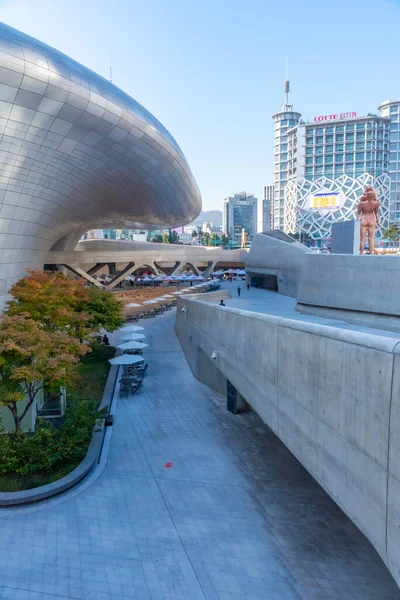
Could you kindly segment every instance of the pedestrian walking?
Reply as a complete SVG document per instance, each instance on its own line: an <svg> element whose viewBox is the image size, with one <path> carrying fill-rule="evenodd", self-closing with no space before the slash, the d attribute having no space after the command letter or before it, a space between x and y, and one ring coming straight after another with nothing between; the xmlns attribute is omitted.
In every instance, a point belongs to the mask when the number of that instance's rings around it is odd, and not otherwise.
<svg viewBox="0 0 400 600"><path fill-rule="evenodd" d="M238 285L237 290L238 297L240 297L241 291L241 287L239 286Z"/></svg>
<svg viewBox="0 0 400 600"><path fill-rule="evenodd" d="M226 306L222 298L220 301L220 306Z"/></svg>
<svg viewBox="0 0 400 600"><path fill-rule="evenodd" d="M247 288L248 292L250 289L250 285L251 284L247 283Z"/></svg>

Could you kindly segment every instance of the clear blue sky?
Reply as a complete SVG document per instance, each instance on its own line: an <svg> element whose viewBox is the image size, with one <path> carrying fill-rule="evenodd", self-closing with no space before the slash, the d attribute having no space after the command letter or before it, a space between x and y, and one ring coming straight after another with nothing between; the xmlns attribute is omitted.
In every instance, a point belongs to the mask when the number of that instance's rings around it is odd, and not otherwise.
<svg viewBox="0 0 400 600"><path fill-rule="evenodd" d="M285 77L285 54L289 53L289 75L294 106L304 117L355 110L359 115L374 111L382 100L400 97L400 57L399 52L400 0L336 0L332 3L321 0L288 0L284 2L261 0L0 0L0 20L55 47L103 76L108 77L108 50L111 43L113 58L113 81L152 112L174 135L187 157L201 190L204 209L221 208L222 197L236 191L246 190L260 197L263 184L273 182L273 127L271 115L279 109L283 99L283 81Z"/></svg>

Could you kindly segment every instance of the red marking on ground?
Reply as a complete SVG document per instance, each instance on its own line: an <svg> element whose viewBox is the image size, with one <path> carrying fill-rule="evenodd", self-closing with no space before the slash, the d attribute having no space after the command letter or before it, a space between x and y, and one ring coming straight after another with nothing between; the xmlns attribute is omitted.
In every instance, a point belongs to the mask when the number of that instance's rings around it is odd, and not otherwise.
<svg viewBox="0 0 400 600"><path fill-rule="evenodd" d="M172 466L172 462L167 462L165 465L166 468L171 468Z"/></svg>

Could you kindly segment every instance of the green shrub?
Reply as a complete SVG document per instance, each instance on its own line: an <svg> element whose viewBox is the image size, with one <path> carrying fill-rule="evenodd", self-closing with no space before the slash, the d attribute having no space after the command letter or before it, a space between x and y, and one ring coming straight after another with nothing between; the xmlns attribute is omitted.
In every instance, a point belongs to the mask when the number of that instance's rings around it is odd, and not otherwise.
<svg viewBox="0 0 400 600"><path fill-rule="evenodd" d="M21 431L14 437L9 434L0 434L0 475L14 474L23 476L30 475L40 472L49 472L66 461L79 462L85 457L92 436L93 428L99 415L96 410L96 401L81 401L70 399L61 427L57 428L51 423L41 419L37 419L35 433L25 433Z"/></svg>

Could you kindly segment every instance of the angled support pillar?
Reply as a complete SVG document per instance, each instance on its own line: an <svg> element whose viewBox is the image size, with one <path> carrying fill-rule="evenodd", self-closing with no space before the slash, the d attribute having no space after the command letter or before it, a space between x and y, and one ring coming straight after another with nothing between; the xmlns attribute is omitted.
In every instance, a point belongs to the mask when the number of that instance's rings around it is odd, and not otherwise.
<svg viewBox="0 0 400 600"><path fill-rule="evenodd" d="M202 272L202 276L206 279L210 276L216 264L216 262L214 261L210 261L212 262L209 262L205 270Z"/></svg>
<svg viewBox="0 0 400 600"><path fill-rule="evenodd" d="M115 277L106 285L106 289L112 289L122 281L129 275L137 268L134 262L130 262L124 269L120 274Z"/></svg>
<svg viewBox="0 0 400 600"><path fill-rule="evenodd" d="M190 262L186 263L192 270L193 273L198 276L200 275L200 271L199 270L195 265L194 263L188 263Z"/></svg>
<svg viewBox="0 0 400 600"><path fill-rule="evenodd" d="M87 273L76 265L72 265L62 264L60 266L66 269L75 275L83 278L94 285L95 286L101 289L105 288L102 284L92 277Z"/></svg>
<svg viewBox="0 0 400 600"><path fill-rule="evenodd" d="M153 269L155 274L158 276L160 275L160 274L155 262L152 262L151 264L151 268Z"/></svg>
<svg viewBox="0 0 400 600"><path fill-rule="evenodd" d="M154 265L156 266L157 270L160 270L168 276L170 276L176 273L176 272L179 268L181 264L180 261L175 261L175 265L171 268L172 267L160 267L155 260Z"/></svg>
<svg viewBox="0 0 400 600"><path fill-rule="evenodd" d="M92 267L87 271L88 275L92 276L94 275L100 270L106 266L107 266L107 263L98 263Z"/></svg>

